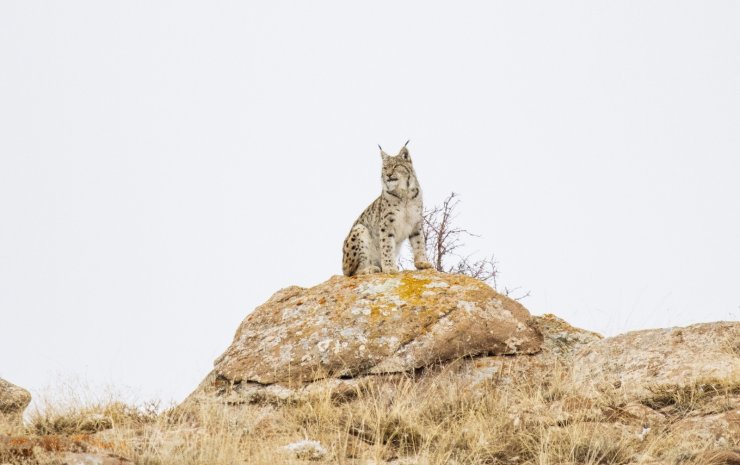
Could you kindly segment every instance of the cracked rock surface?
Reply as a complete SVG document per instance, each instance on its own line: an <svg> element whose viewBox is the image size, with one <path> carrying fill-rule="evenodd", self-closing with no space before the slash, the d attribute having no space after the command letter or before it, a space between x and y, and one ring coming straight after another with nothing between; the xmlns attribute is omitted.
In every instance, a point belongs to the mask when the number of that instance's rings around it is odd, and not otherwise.
<svg viewBox="0 0 740 465"><path fill-rule="evenodd" d="M327 378L346 378L364 375L407 372L465 356L531 354L540 351L543 340L528 311L519 303L497 293L485 283L463 275L446 274L428 271L408 271L393 275L375 274L349 278L336 276L312 288L290 287L277 292L264 304L256 308L240 325L232 343L215 362L213 372L208 379L229 383L250 383L296 386Z"/></svg>

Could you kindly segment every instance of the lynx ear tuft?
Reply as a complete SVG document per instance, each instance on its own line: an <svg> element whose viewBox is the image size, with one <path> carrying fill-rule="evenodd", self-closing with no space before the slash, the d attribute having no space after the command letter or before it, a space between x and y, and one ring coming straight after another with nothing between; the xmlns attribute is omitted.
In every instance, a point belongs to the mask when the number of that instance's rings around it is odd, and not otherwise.
<svg viewBox="0 0 740 465"><path fill-rule="evenodd" d="M404 146L403 146L399 152L398 156L406 160L410 161L410 154L408 148L405 146L407 145L409 141L408 140Z"/></svg>
<svg viewBox="0 0 740 465"><path fill-rule="evenodd" d="M380 153L383 159L384 159L390 156L389 155L383 151L383 150L379 143L378 146L379 150L380 148Z"/></svg>

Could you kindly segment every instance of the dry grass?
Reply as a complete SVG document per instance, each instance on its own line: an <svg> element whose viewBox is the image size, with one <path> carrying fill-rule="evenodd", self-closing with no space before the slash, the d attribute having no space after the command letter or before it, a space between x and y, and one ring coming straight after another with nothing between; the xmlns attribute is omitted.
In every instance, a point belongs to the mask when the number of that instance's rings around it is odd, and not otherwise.
<svg viewBox="0 0 740 465"><path fill-rule="evenodd" d="M535 383L504 383L494 379L472 387L446 372L423 384L408 378L364 384L349 401L342 401L328 391L288 405L223 405L214 400L157 413L154 405L131 407L115 401L90 405L68 405L34 413L25 426L25 435L42 437L52 434L71 437L129 458L141 465L184 465L287 464L310 463L282 450L285 445L304 439L318 440L328 451L323 463L346 464L402 463L435 464L613 464L666 463L686 464L719 463L740 447L740 437L718 445L706 436L689 439L681 435L680 421L693 414L717 412L718 399L735 408L739 384L715 380L688 388L656 387L653 395L632 406L620 402L615 393L604 393L601 399L580 398L578 387L567 384L567 377L552 376ZM634 406L655 414L654 419L631 413ZM48 465L55 461L39 456L36 463Z"/></svg>
<svg viewBox="0 0 740 465"><path fill-rule="evenodd" d="M738 406L734 404L735 397L740 395L740 381L736 379L730 380L708 379L685 385L663 385L651 387L649 396L641 400L648 407L676 416L684 415L699 411L703 413L714 413L729 410ZM708 406L712 407L713 412L706 412Z"/></svg>

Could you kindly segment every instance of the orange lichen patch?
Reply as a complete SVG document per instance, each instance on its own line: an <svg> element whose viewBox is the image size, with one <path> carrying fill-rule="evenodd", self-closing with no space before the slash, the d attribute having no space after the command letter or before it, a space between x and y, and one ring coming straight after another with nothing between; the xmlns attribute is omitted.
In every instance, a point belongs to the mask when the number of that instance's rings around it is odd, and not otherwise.
<svg viewBox="0 0 740 465"><path fill-rule="evenodd" d="M73 445L73 443L67 439L59 436L42 436L39 440L39 445L45 450L51 452L59 452L65 450L70 450Z"/></svg>
<svg viewBox="0 0 740 465"><path fill-rule="evenodd" d="M87 434L77 434L69 436L70 440L77 442L89 442L94 439L91 435Z"/></svg>
<svg viewBox="0 0 740 465"><path fill-rule="evenodd" d="M421 297L426 285L433 281L431 279L421 278L417 278L408 273L401 274L401 281L399 285L388 292L388 293L397 295L403 302L399 305L393 300L386 299L389 295L383 292L381 301L373 303L370 307L370 321L376 326L371 326L370 332L374 333L381 329L377 325L381 322L402 320L407 322L412 321L416 321L423 324L429 315L425 315L425 311L429 309L431 304L433 304L432 299ZM401 338L402 343L406 342L407 337Z"/></svg>
<svg viewBox="0 0 740 465"><path fill-rule="evenodd" d="M120 447L126 445L120 444L116 444L112 442L102 440L92 435L86 434L79 434L70 436L70 440L77 444L81 445L86 444L92 446L96 448L103 449L107 450L120 449Z"/></svg>
<svg viewBox="0 0 740 465"><path fill-rule="evenodd" d="M93 435L85 434L79 434L68 436L56 435L34 436L0 436L0 463L9 458L18 458L29 459L35 456L35 451L42 450L49 453L88 453L95 449L100 450L114 451L118 453L131 453L131 447L122 441L116 443L100 439Z"/></svg>
<svg viewBox="0 0 740 465"><path fill-rule="evenodd" d="M33 456L33 452L34 442L26 438L12 437L6 437L0 436L0 459L5 460L12 457L23 458L28 458Z"/></svg>
<svg viewBox="0 0 740 465"><path fill-rule="evenodd" d="M401 278L401 283L396 290L399 297L409 304L414 305L418 305L422 298L422 292L424 291L427 284L431 283L431 279L421 278L417 278L408 273L404 273Z"/></svg>
<svg viewBox="0 0 740 465"><path fill-rule="evenodd" d="M370 310L370 318L373 319L377 319L380 317L381 311L381 306L379 305L371 305Z"/></svg>
<svg viewBox="0 0 740 465"><path fill-rule="evenodd" d="M31 450L35 447L39 447L48 452L79 451L85 448L81 442L77 442L63 436L53 435L48 436L34 437L9 437L4 440L5 445L11 452L23 454L27 450Z"/></svg>
<svg viewBox="0 0 740 465"><path fill-rule="evenodd" d="M35 443L28 438L20 437L11 437L6 439L7 445L13 447L18 447L33 446Z"/></svg>
<svg viewBox="0 0 740 465"><path fill-rule="evenodd" d="M393 321L408 327L406 331L399 334L399 340L401 345L405 344L421 334L425 334L429 326L439 318L439 310L435 305L435 296L422 296L424 292L429 290L426 286L431 283L432 279L416 277L410 273L401 273L400 283L393 291L403 302L398 306L393 301L387 299L382 303L376 303L370 306L370 319L373 324L370 329L370 333L373 337L377 337L379 331L382 331L382 327L378 325L380 322Z"/></svg>

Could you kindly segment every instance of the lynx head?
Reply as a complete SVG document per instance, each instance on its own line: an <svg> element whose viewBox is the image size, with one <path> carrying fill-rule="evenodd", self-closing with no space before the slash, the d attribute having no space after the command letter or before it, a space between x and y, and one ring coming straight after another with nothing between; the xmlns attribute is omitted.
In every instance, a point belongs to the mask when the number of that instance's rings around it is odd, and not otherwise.
<svg viewBox="0 0 740 465"><path fill-rule="evenodd" d="M397 197L401 197L414 196L418 191L418 183L411 159L409 151L407 147L408 140L396 156L391 156L385 153L381 147L379 146L383 163L381 177L384 192L388 192Z"/></svg>

